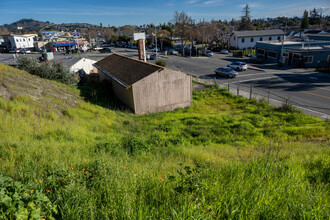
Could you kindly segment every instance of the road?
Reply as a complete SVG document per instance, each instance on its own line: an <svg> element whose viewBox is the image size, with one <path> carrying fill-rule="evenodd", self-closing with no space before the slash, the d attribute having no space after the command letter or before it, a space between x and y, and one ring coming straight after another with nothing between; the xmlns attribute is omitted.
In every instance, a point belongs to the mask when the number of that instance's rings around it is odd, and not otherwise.
<svg viewBox="0 0 330 220"><path fill-rule="evenodd" d="M311 69L280 69L274 65L259 65L255 64L249 66L248 71L239 72L239 76L235 79L230 80L230 92L237 95L237 86L239 83L239 94L249 98L252 84L252 97L257 98L265 97L272 104L278 106L282 105L287 102L298 107L308 114L319 117L323 119L330 119L330 76L326 74L316 73ZM161 52L161 58L167 61L167 67L184 72L193 76L198 80L210 83L216 83L223 87L228 87L228 79L216 76L213 71L218 67L224 66L236 60L247 61L243 58L233 58L232 56L215 53L213 57L192 57L170 56L165 56ZM93 52L64 56L63 53L55 53L55 60L63 60L72 57L86 57L98 61L109 55L96 52ZM138 57L136 49L120 48L113 48L115 52L134 58ZM11 62L13 54L0 54L0 62L7 63ZM30 56L38 57L40 54L31 54Z"/></svg>
<svg viewBox="0 0 330 220"><path fill-rule="evenodd" d="M244 95L249 98L251 86L252 83L252 97L263 97L270 101L274 105L279 106L288 103L293 105L301 109L308 114L319 117L323 119L330 119L330 76L326 74L315 73L313 69L280 69L275 65L270 65L250 64L248 71L239 72L239 76L235 79L230 80L230 91L237 95L237 84L239 84L240 95ZM234 58L230 55L226 55L215 53L213 57L201 57L161 56L167 63L167 67L190 74L200 80L212 83L216 82L224 87L228 87L228 79L216 76L213 71L218 67L224 66L236 60L247 61L247 59L241 58ZM136 51L134 50L119 48L115 48L115 51L137 59Z"/></svg>

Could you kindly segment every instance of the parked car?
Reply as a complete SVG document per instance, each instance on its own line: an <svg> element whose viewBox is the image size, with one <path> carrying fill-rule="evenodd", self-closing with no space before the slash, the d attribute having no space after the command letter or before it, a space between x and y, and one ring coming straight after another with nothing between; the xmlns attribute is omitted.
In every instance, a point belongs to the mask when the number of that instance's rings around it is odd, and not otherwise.
<svg viewBox="0 0 330 220"><path fill-rule="evenodd" d="M241 57L242 59L243 55L243 52L242 51L238 51L233 53L233 57Z"/></svg>
<svg viewBox="0 0 330 220"><path fill-rule="evenodd" d="M31 53L31 51L24 48L25 49L21 49L20 52L20 53L24 54L29 53Z"/></svg>
<svg viewBox="0 0 330 220"><path fill-rule="evenodd" d="M207 50L205 54L208 58L209 57L213 56L213 52L209 50Z"/></svg>
<svg viewBox="0 0 330 220"><path fill-rule="evenodd" d="M20 51L20 49L12 49L8 52L11 53L19 53Z"/></svg>
<svg viewBox="0 0 330 220"><path fill-rule="evenodd" d="M158 48L153 48L153 52L160 52L160 49Z"/></svg>
<svg viewBox="0 0 330 220"><path fill-rule="evenodd" d="M168 55L178 55L179 54L178 51L172 49L168 49L167 51Z"/></svg>
<svg viewBox="0 0 330 220"><path fill-rule="evenodd" d="M253 55L250 59L249 61L252 63L259 63L260 64L265 63L265 57L262 55Z"/></svg>
<svg viewBox="0 0 330 220"><path fill-rule="evenodd" d="M238 76L239 75L236 71L229 67L222 67L215 69L214 73L215 71L216 75L223 76L229 78L234 78Z"/></svg>
<svg viewBox="0 0 330 220"><path fill-rule="evenodd" d="M154 53L147 56L147 58L151 59L149 60L154 60L158 58L159 58L159 54Z"/></svg>
<svg viewBox="0 0 330 220"><path fill-rule="evenodd" d="M224 49L219 52L222 54L229 54L228 50Z"/></svg>
<svg viewBox="0 0 330 220"><path fill-rule="evenodd" d="M98 51L101 53L111 53L112 51L112 49L107 47L103 48Z"/></svg>
<svg viewBox="0 0 330 220"><path fill-rule="evenodd" d="M230 64L229 64L226 66L236 70L237 71L247 70L248 68L247 64L244 62L243 62L238 61L234 62Z"/></svg>

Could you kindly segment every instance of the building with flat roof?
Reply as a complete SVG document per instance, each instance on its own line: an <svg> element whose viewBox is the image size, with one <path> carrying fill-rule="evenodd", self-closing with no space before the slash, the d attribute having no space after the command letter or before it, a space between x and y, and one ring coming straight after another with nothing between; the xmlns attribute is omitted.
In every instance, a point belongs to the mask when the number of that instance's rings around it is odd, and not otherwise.
<svg viewBox="0 0 330 220"><path fill-rule="evenodd" d="M283 59L281 59L282 42L257 42L256 47L256 54L264 56L266 61L270 63L277 63L281 62L285 65L296 67L324 67L329 65L330 61L330 41L324 41L308 40L300 41L290 40L283 43Z"/></svg>
<svg viewBox="0 0 330 220"><path fill-rule="evenodd" d="M19 35L11 34L9 35L4 35L3 38L3 45L4 45L9 49L24 49L22 48L33 49L34 47L34 43L37 39L37 34L31 34Z"/></svg>

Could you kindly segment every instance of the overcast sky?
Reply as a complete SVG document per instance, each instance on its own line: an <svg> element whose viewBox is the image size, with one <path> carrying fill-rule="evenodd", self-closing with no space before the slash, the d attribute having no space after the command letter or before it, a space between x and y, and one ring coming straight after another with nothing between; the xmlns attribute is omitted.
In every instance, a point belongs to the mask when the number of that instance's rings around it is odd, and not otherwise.
<svg viewBox="0 0 330 220"><path fill-rule="evenodd" d="M154 24L167 22L171 20L175 11L184 11L197 22L204 18L208 21L212 19L231 20L232 18L239 19L245 4L249 4L252 18L262 18L284 16L290 17L295 16L302 17L304 9L309 10L316 8L325 15L330 15L330 0L255 0L251 1L241 0L145 0L63 0L0 0L0 25L5 23L9 24L23 18L31 18L37 20L54 22L55 23L73 23L77 22L82 23L98 24L119 26L127 24L136 25L155 23Z"/></svg>

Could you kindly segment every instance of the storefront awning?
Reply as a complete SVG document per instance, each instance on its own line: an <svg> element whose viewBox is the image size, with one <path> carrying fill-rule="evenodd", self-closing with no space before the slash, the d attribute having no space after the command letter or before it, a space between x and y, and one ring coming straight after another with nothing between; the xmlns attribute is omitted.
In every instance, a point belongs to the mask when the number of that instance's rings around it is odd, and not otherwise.
<svg viewBox="0 0 330 220"><path fill-rule="evenodd" d="M86 45L90 43L87 41L82 41L84 42L79 42L76 44L81 45Z"/></svg>
<svg viewBox="0 0 330 220"><path fill-rule="evenodd" d="M59 42L53 42L53 46L56 47L71 46L77 45L78 44L74 41L63 41Z"/></svg>

